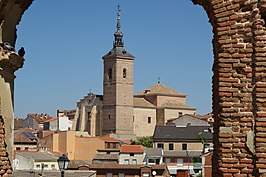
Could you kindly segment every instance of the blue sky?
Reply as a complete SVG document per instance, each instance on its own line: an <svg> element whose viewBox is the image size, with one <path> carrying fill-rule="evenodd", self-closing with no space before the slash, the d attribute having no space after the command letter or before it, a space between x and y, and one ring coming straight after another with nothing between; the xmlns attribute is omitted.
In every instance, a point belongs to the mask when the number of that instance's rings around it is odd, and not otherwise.
<svg viewBox="0 0 266 177"><path fill-rule="evenodd" d="M117 0L44 0L35 0L31 6L25 13L17 29L18 38L16 44L17 50L23 45L26 51L24 67L16 72L17 77L15 81L15 117L25 118L28 113L47 113L56 117L56 109L76 109L76 103L90 91L94 93L102 94L103 63L102 58L112 47L113 37L116 27ZM126 50L135 56L134 73L134 89L135 93L156 84L159 76L161 83L187 95L187 104L196 108L198 114L205 114L211 112L211 88L212 66L213 62L212 43L212 28L205 12L201 6L195 5L189 0L133 0L120 0L121 12L121 28Z"/></svg>

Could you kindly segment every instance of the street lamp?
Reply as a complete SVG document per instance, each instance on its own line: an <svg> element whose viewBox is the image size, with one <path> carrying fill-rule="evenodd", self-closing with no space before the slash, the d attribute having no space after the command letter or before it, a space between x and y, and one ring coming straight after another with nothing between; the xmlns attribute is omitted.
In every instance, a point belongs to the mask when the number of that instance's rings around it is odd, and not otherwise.
<svg viewBox="0 0 266 177"><path fill-rule="evenodd" d="M61 177L64 177L64 170L67 169L67 168L69 161L68 157L64 154L61 156L60 156L58 160L57 160L59 168L61 172Z"/></svg>

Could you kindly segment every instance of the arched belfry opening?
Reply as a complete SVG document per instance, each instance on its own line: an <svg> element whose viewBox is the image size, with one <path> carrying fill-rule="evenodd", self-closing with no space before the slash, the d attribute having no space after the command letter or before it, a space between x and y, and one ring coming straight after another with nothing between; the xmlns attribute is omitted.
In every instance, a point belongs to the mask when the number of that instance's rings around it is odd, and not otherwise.
<svg viewBox="0 0 266 177"><path fill-rule="evenodd" d="M213 54L214 58L213 71L213 99L213 112L215 121L214 126L214 149L212 163L213 161L213 176L217 177L222 176L261 176L266 175L266 110L266 34L265 26L266 13L266 0L192 0L195 5L201 5L205 10L208 16L213 29ZM2 47L0 51L2 54L0 58L0 123L1 149L0 158L5 160L5 165L0 165L1 175L11 173L12 145L13 103L14 77L15 78L14 72L23 66L24 59L14 51ZM0 11L1 35L0 39L2 44L5 40L14 46L16 37L16 26L24 12L31 4L33 0L1 0ZM113 76L110 71L108 77Z"/></svg>

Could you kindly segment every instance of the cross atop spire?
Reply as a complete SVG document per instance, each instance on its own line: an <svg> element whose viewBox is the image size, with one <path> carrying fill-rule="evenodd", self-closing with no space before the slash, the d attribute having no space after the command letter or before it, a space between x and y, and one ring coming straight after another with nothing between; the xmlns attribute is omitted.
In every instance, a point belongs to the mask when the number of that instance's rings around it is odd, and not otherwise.
<svg viewBox="0 0 266 177"><path fill-rule="evenodd" d="M120 6L118 3L117 19L117 23L116 28L117 26L117 31L114 33L115 39L113 47L115 48L116 47L124 47L123 38L122 40L123 35L121 31L120 30L121 26L120 21L120 13L121 9L120 11Z"/></svg>

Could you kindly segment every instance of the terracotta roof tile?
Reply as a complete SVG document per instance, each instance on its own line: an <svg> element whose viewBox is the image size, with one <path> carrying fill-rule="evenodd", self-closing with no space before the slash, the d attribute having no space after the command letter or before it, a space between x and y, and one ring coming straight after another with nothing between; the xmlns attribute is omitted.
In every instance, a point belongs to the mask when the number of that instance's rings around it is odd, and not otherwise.
<svg viewBox="0 0 266 177"><path fill-rule="evenodd" d="M57 117L53 117L55 118L51 118L47 120L42 121L44 122L51 122L56 121L60 118Z"/></svg>
<svg viewBox="0 0 266 177"><path fill-rule="evenodd" d="M105 141L106 142L120 142L120 141L114 138L108 137L99 137L99 139L101 139Z"/></svg>
<svg viewBox="0 0 266 177"><path fill-rule="evenodd" d="M165 95L176 96L180 96L185 97L186 95L179 92L160 83L157 84L146 89L135 94L136 96L141 95Z"/></svg>
<svg viewBox="0 0 266 177"><path fill-rule="evenodd" d="M27 117L30 117L40 122L43 122L52 118L47 114L28 114Z"/></svg>
<svg viewBox="0 0 266 177"><path fill-rule="evenodd" d="M155 108L157 107L143 98L135 97L134 96L133 103L134 107L140 107L151 108Z"/></svg>
<svg viewBox="0 0 266 177"><path fill-rule="evenodd" d="M124 145L121 147L121 151L119 152L124 153L143 153L144 151L144 150L143 146L139 145Z"/></svg>

